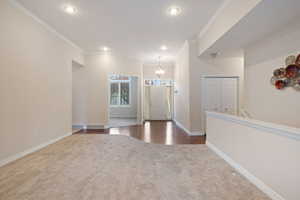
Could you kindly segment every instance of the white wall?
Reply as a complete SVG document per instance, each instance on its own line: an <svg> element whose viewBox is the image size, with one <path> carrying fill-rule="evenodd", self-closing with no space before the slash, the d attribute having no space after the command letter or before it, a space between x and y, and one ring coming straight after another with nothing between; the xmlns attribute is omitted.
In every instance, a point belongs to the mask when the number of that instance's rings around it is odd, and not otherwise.
<svg viewBox="0 0 300 200"><path fill-rule="evenodd" d="M228 31L244 17L263 0L225 0L222 5L211 19L204 29L202 30L198 36L198 55L201 55Z"/></svg>
<svg viewBox="0 0 300 200"><path fill-rule="evenodd" d="M186 41L183 46L178 55L177 54L175 70L174 74L175 88L175 90L179 91L174 96L174 103L175 101L174 108L175 111L174 116L175 120L188 130L192 129L191 128L190 113L190 68L189 49L189 45L188 41Z"/></svg>
<svg viewBox="0 0 300 200"><path fill-rule="evenodd" d="M81 51L59 37L39 22L12 5L6 0L0 1L0 25L1 29L0 34L0 84L1 98L0 109L0 124L1 128L0 137L0 161L11 157L19 153L48 142L53 139L63 136L71 132L72 118L72 59L82 64L83 60Z"/></svg>
<svg viewBox="0 0 300 200"><path fill-rule="evenodd" d="M299 116L300 106L299 102L300 96L300 92L290 88L280 91L276 89L270 82L274 70L280 67L285 67L285 58L290 55L297 55L300 53L299 49L300 43L299 37L300 33L300 23L291 24L286 27L282 28L282 30L250 46L245 49L245 75L246 73L245 82L246 86L245 91L246 110L251 114L253 118L257 119L296 127L300 127L300 120Z"/></svg>
<svg viewBox="0 0 300 200"><path fill-rule="evenodd" d="M115 107L114 106L110 107L110 118L137 118L138 99L138 83L139 79L136 77L131 77L130 88L130 104L129 106L125 106Z"/></svg>
<svg viewBox="0 0 300 200"><path fill-rule="evenodd" d="M229 76L240 76L239 86L240 85L239 89L239 93L240 107L243 107L243 103L244 103L243 99L244 77L244 60L242 57L214 58L215 59L209 58L204 58L196 56L198 52L197 50L198 44L195 42L190 42L190 93L191 115L191 132L198 132L203 133L204 131L203 127L201 127L201 120L202 116L201 109L201 101L202 97L201 84L201 78L206 75Z"/></svg>
<svg viewBox="0 0 300 200"><path fill-rule="evenodd" d="M86 118L77 123L88 125L86 126L95 126L100 128L104 126L108 125L109 119L109 75L115 74L132 76L139 77L139 80L141 80L142 70L142 66L140 62L134 60L130 60L118 55L117 55L110 52L106 53L101 53L85 55L85 67L82 69L81 74L82 79L84 79L86 87L86 95L84 103L86 107ZM137 108L138 118L141 119L141 86L141 81L138 81L138 97Z"/></svg>
<svg viewBox="0 0 300 200"><path fill-rule="evenodd" d="M275 200L300 200L300 192L299 188L300 182L300 175L299 171L300 167L300 129L292 128L254 120L247 120L234 116L216 113L208 113L207 124L207 144L234 167L251 181Z"/></svg>
<svg viewBox="0 0 300 200"><path fill-rule="evenodd" d="M75 62L73 62L72 69L72 125L82 126L86 124L86 120L87 116L86 110L87 108L85 103L86 101L86 84L85 78L82 74L84 70L84 66L80 65Z"/></svg>
<svg viewBox="0 0 300 200"><path fill-rule="evenodd" d="M192 134L196 135L203 134L205 131L201 124L203 115L201 107L202 92L201 89L201 78L206 75L223 76L236 76L240 77L239 84L239 105L242 109L244 102L243 98L244 80L244 61L243 57L226 57L214 58L198 57L198 45L197 41L186 41L183 47L177 57L175 72L175 89L178 89L179 93L175 95L175 119L186 129Z"/></svg>

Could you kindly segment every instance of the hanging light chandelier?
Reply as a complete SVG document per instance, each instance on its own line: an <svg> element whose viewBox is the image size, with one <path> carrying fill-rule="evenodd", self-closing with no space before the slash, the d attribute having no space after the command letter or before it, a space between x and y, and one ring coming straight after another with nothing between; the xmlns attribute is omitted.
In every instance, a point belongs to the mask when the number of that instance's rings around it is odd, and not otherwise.
<svg viewBox="0 0 300 200"><path fill-rule="evenodd" d="M155 72L156 75L160 78L161 78L161 76L165 74L165 70L163 70L161 63L161 58L159 55L158 62L158 68Z"/></svg>

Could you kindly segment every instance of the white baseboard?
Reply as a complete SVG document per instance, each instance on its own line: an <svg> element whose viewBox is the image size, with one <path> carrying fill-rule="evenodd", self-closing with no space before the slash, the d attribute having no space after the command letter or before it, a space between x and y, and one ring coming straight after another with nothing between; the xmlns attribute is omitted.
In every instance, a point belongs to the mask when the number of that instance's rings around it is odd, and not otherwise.
<svg viewBox="0 0 300 200"><path fill-rule="evenodd" d="M25 156L30 154L43 148L60 140L64 138L72 135L72 133L68 133L68 134L61 136L55 139L49 141L45 143L41 144L37 146L24 151L16 154L5 159L0 161L0 167L1 167L12 162Z"/></svg>
<svg viewBox="0 0 300 200"><path fill-rule="evenodd" d="M186 128L179 122L175 119L173 120L176 124L176 125L186 132L188 135L193 136L203 136L206 134L199 132L201 131L190 131Z"/></svg>
<svg viewBox="0 0 300 200"><path fill-rule="evenodd" d="M203 136L206 134L201 132L201 131L191 131L189 134L189 135L194 136Z"/></svg>
<svg viewBox="0 0 300 200"><path fill-rule="evenodd" d="M90 130L95 129L106 129L110 128L109 125L87 125L85 126L86 128L84 129L92 129Z"/></svg>
<svg viewBox="0 0 300 200"><path fill-rule="evenodd" d="M208 141L207 140L206 145L219 156L223 159L230 165L247 179L258 188L267 195L273 200L285 200L283 197L276 192L270 187L268 186L261 180L252 174L247 170L240 165L223 152L220 150L214 145Z"/></svg>
<svg viewBox="0 0 300 200"><path fill-rule="evenodd" d="M85 129L83 130L89 129L93 130L94 129L106 129L110 127L108 125L96 124L89 124L87 125L72 125L72 128L79 129Z"/></svg>
<svg viewBox="0 0 300 200"><path fill-rule="evenodd" d="M84 125L72 125L72 129L86 129L86 126Z"/></svg>

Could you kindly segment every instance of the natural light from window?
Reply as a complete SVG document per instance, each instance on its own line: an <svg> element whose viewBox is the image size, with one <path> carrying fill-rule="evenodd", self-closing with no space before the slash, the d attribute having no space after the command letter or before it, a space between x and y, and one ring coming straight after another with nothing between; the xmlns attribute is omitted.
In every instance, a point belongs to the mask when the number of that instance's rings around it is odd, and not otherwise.
<svg viewBox="0 0 300 200"><path fill-rule="evenodd" d="M115 76L111 76L110 81L110 105L114 107L125 106L130 106L130 91L131 77L121 76L113 75Z"/></svg>

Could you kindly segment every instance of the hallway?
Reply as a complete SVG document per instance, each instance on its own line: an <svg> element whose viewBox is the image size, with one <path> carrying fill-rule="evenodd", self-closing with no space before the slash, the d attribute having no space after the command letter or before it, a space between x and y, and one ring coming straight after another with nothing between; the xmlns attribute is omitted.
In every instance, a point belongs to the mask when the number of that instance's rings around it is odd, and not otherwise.
<svg viewBox="0 0 300 200"><path fill-rule="evenodd" d="M107 131L99 130L84 130L75 134L98 134L121 135L130 136L143 141L147 143L162 144L168 145L185 144L205 144L205 136L190 136L177 126L175 122L169 121L147 121L142 125L132 126L116 128L111 128Z"/></svg>

